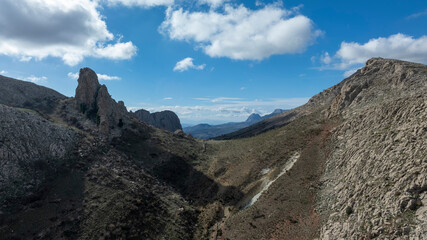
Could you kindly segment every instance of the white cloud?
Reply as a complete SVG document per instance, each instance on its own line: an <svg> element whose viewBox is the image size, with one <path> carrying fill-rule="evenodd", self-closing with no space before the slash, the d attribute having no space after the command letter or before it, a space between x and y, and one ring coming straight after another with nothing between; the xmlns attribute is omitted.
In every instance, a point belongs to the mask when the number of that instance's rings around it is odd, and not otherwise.
<svg viewBox="0 0 427 240"><path fill-rule="evenodd" d="M3 70L2 71L1 69L0 74L4 75L2 74L7 74L7 71Z"/></svg>
<svg viewBox="0 0 427 240"><path fill-rule="evenodd" d="M91 57L113 59L129 59L136 54L137 49L132 42L120 42L120 38L115 43L111 43L115 38L113 34L108 31L104 18L98 11L99 6L97 0L75 0L71 1L63 0L2 0L0 4L0 54L13 57L16 57L22 61L29 61L33 59L39 60L49 57L61 58L68 65L75 65L82 61L85 57Z"/></svg>
<svg viewBox="0 0 427 240"><path fill-rule="evenodd" d="M330 64L332 60L332 58L330 57L328 52L325 52L321 57L321 61L325 64Z"/></svg>
<svg viewBox="0 0 427 240"><path fill-rule="evenodd" d="M99 80L103 80L107 81L114 80L121 80L121 78L117 76L111 76L103 74L97 74Z"/></svg>
<svg viewBox="0 0 427 240"><path fill-rule="evenodd" d="M344 77L348 77L355 73L358 69L356 68L357 69L352 69L345 71L343 75Z"/></svg>
<svg viewBox="0 0 427 240"><path fill-rule="evenodd" d="M237 98L225 97L216 97L218 98L210 99L210 102L214 103L225 102L233 102L239 100L241 100L241 98Z"/></svg>
<svg viewBox="0 0 427 240"><path fill-rule="evenodd" d="M103 80L107 81L114 80L121 80L121 78L117 76L111 76L103 74L97 74L98 78L98 80ZM71 79L76 80L79 78L79 73L75 73L70 72L66 75Z"/></svg>
<svg viewBox="0 0 427 240"><path fill-rule="evenodd" d="M382 37L371 39L367 42L363 44L352 42L343 42L335 57L341 61L336 65L338 68L345 69L355 64L364 64L369 58L376 57L380 57L397 59L423 63L427 62L427 36L422 36L418 38L398 33L400 34L392 35L386 38Z"/></svg>
<svg viewBox="0 0 427 240"><path fill-rule="evenodd" d="M427 14L427 9L425 9L425 10L421 12L415 13L407 17L408 18L405 18L409 20L410 19L420 18L418 17L426 16Z"/></svg>
<svg viewBox="0 0 427 240"><path fill-rule="evenodd" d="M35 83L41 83L46 82L47 78L48 77L43 76L39 77L32 75L28 77L26 77L22 80L29 81Z"/></svg>
<svg viewBox="0 0 427 240"><path fill-rule="evenodd" d="M222 5L226 2L231 1L229 0L199 0L199 3L204 4L206 4L213 8L216 8Z"/></svg>
<svg viewBox="0 0 427 240"><path fill-rule="evenodd" d="M191 106L167 105L155 106L148 103L142 103L137 107L130 107L129 110L135 110L143 108L151 112L166 110L172 110L178 115L182 122L190 123L191 122L196 123L207 122L211 123L213 122L244 121L252 113L258 113L262 115L269 114L275 109L279 108L284 109L290 109L301 105L307 102L309 98L295 98L273 99L268 99L262 100L258 99L250 100L246 100L238 98L219 97L217 98L197 98L200 99L207 100L202 104ZM226 102L212 102L213 99L231 99ZM238 99L236 100L230 100L232 99Z"/></svg>
<svg viewBox="0 0 427 240"><path fill-rule="evenodd" d="M240 90L242 91L248 89L245 87L241 87Z"/></svg>
<svg viewBox="0 0 427 240"><path fill-rule="evenodd" d="M75 73L69 72L67 75L69 78L75 80L79 78L79 73Z"/></svg>
<svg viewBox="0 0 427 240"><path fill-rule="evenodd" d="M199 47L208 55L212 57L226 57L239 60L261 60L272 55L300 53L313 43L316 38L322 32L314 30L314 23L307 17L299 14L292 10L287 10L277 4L267 5L262 8L256 10L252 10L240 5L236 7L226 4L221 12L211 9L207 12L192 12L181 9L174 9L170 6L166 11L166 18L159 29L163 33L167 35L172 39L193 42Z"/></svg>
<svg viewBox="0 0 427 240"><path fill-rule="evenodd" d="M199 65L194 65L193 60L193 58L188 57L184 59L176 63L176 64L173 70L181 72L186 71L190 69L202 70L204 69L206 65L205 64Z"/></svg>
<svg viewBox="0 0 427 240"><path fill-rule="evenodd" d="M116 5L121 4L128 7L137 6L146 8L160 6L169 6L173 4L174 2L174 0L105 0L108 4L112 5Z"/></svg>
<svg viewBox="0 0 427 240"><path fill-rule="evenodd" d="M167 97L163 98L163 100L172 100L174 98L170 97Z"/></svg>

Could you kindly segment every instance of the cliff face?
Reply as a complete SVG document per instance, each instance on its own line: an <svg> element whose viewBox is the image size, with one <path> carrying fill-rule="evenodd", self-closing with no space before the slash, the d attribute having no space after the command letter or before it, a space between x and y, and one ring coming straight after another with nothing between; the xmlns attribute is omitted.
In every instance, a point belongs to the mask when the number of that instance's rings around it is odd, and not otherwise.
<svg viewBox="0 0 427 240"><path fill-rule="evenodd" d="M141 121L158 128L167 130L171 132L175 132L177 130L182 130L182 127L179 119L177 115L173 112L168 110L159 112L151 113L150 112L143 109L141 109L137 111L133 114Z"/></svg>
<svg viewBox="0 0 427 240"><path fill-rule="evenodd" d="M106 85L100 85L96 73L92 70L88 68L81 69L76 90L75 100L77 109L95 122L98 126L101 133L108 134L121 128L131 122L130 117L124 104L122 101L117 102L109 95Z"/></svg>

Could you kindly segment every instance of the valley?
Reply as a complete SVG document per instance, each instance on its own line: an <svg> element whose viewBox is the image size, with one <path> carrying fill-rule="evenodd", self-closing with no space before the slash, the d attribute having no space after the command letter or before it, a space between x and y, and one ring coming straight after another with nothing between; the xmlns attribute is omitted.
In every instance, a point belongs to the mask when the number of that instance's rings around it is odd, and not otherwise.
<svg viewBox="0 0 427 240"><path fill-rule="evenodd" d="M427 65L391 59L374 58L367 61L366 65L338 84L314 96L304 105L265 119L254 124L209 140L196 138L179 129L175 131L160 129L145 123L126 110L123 102L112 99L105 85L101 85L95 72L88 68L81 68L75 98L69 98L40 86L0 76L0 162L0 239L209 239L216 240L277 239L422 239L427 236L427 105Z"/></svg>

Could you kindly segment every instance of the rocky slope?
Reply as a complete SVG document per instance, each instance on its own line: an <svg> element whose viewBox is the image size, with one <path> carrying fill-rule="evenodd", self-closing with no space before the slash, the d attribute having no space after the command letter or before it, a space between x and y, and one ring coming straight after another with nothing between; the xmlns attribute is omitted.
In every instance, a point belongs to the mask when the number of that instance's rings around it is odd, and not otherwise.
<svg viewBox="0 0 427 240"><path fill-rule="evenodd" d="M40 189L42 184L44 184L50 175L54 174L55 170L65 163L71 154L77 138L77 133L66 127L51 123L43 118L38 114L29 110L22 110L5 106L0 104L0 157L1 161L0 176L0 205L5 205L9 202L20 200L24 201Z"/></svg>
<svg viewBox="0 0 427 240"><path fill-rule="evenodd" d="M427 96L427 65L377 58L368 61L365 67L340 83L314 96L307 104L228 135L232 140L199 140L181 133L172 133L152 127L140 121L126 111L123 104L112 99L105 86L99 85L95 73L89 69L81 69L76 98L58 99L41 114L31 110L0 105L0 236L5 239L272 239L420 239L427 237Z"/></svg>
<svg viewBox="0 0 427 240"><path fill-rule="evenodd" d="M367 62L366 66L349 78L326 112L330 117L339 116L343 121L333 132L334 148L326 164L325 173L322 179L323 185L320 192L319 208L327 217L321 231L321 239L350 238L398 238L421 239L427 236L427 196L427 119L427 69L425 65L393 60L373 59Z"/></svg>
<svg viewBox="0 0 427 240"><path fill-rule="evenodd" d="M177 115L173 112L168 110L159 112L151 113L150 112L143 109L139 109L141 110L137 110L134 114L139 120L145 123L149 124L158 128L167 130L171 132L175 132L177 130L182 130L182 127L179 119Z"/></svg>
<svg viewBox="0 0 427 240"><path fill-rule="evenodd" d="M123 104L115 102L110 96L105 86L99 85L96 75L92 70L85 68L80 71L79 85L76 91L76 98L58 99L49 111L43 115L28 109L19 109L0 105L0 186L0 235L2 239L162 239L166 236L170 239L190 239L195 233L198 214L195 207L189 204L184 198L185 194L173 189L166 182L170 177L169 169L162 165L156 167L155 171L148 172L148 162L180 161L175 166L186 163L181 159L190 159L189 155L179 150L183 148L197 148L197 143L190 139L162 132L141 123L126 111ZM176 151L162 147L161 141L173 141L178 140ZM132 154L130 150L122 151L123 146L131 146L134 151L136 142L143 152L139 154ZM167 175L160 180L151 174L165 175L165 170ZM199 182L213 184L206 179L199 178ZM189 172L192 167L185 165Z"/></svg>
<svg viewBox="0 0 427 240"><path fill-rule="evenodd" d="M276 109L270 114L262 116L258 114L254 113L249 116L246 121L242 122L232 122L223 124L215 125L204 124L200 124L193 126L184 128L183 131L188 134L190 134L196 138L205 139L214 138L223 135L231 133L252 125L256 123L287 111L288 110Z"/></svg>
<svg viewBox="0 0 427 240"><path fill-rule="evenodd" d="M221 173L217 181L239 186L245 196L258 198L256 202L243 211L234 210L219 222L216 233L212 235L212 239L359 239L424 239L427 235L426 227L427 155L426 143L427 103L427 65L377 58L368 61L366 66L339 84L315 96L304 106L267 121L262 122L233 136L257 135L253 137L214 143L222 153L211 153L216 156L211 165L205 166L214 174ZM280 176L279 169L290 162L292 152L300 153L300 157L285 175ZM247 150L235 153L236 149ZM255 135L267 130L264 134Z"/></svg>

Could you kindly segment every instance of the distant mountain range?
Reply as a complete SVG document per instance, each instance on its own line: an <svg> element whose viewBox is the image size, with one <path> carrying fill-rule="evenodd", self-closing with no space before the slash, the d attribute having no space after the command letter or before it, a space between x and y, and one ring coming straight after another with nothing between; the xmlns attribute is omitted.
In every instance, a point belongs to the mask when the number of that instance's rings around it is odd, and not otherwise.
<svg viewBox="0 0 427 240"><path fill-rule="evenodd" d="M204 124L200 124L193 126L188 127L184 127L183 130L185 133L190 134L194 137L202 139L207 139L216 137L233 132L252 125L263 120L267 119L276 115L288 111L281 109L276 109L270 114L262 116L258 114L254 113L249 116L246 121L242 122L233 122L222 124L216 125Z"/></svg>

